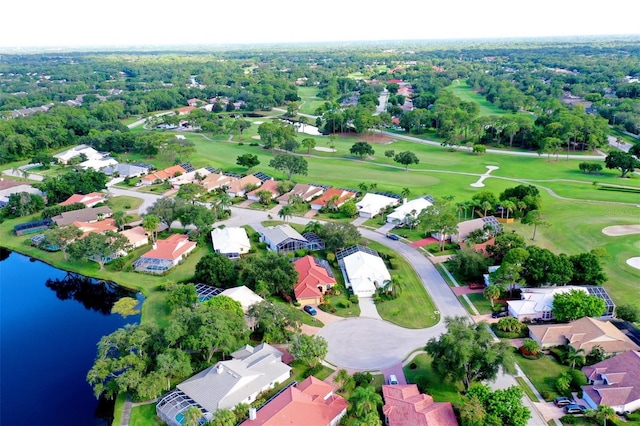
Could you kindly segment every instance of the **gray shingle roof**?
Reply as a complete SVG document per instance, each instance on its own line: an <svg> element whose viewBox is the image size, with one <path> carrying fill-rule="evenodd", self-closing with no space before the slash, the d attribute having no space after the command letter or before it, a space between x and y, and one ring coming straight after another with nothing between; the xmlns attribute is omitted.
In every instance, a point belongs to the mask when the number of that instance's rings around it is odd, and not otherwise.
<svg viewBox="0 0 640 426"><path fill-rule="evenodd" d="M289 225L287 224L268 227L266 227L262 233L265 239L273 244L277 245L285 241L290 238L296 240L303 241L307 241L304 237Z"/></svg>
<svg viewBox="0 0 640 426"><path fill-rule="evenodd" d="M106 206L101 206L103 207L89 208L65 212L58 216L53 217L52 220L59 226L66 226L71 224L76 221L89 222L96 221L100 215L105 217L110 217L112 214L112 210Z"/></svg>

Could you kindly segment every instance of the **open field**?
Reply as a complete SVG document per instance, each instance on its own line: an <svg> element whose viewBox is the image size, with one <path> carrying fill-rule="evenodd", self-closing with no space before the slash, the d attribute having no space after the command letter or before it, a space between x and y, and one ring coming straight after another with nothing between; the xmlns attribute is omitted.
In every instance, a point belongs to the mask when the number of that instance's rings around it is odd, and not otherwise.
<svg viewBox="0 0 640 426"><path fill-rule="evenodd" d="M477 103L479 107L479 116L499 115L512 114L511 112L503 110L489 102L488 100L481 95L473 91L469 85L464 81L456 81L450 86L448 88L453 94L464 101ZM528 117L533 121L534 117L530 114L518 112L517 115Z"/></svg>
<svg viewBox="0 0 640 426"><path fill-rule="evenodd" d="M316 109L324 103L324 100L317 97L318 89L317 87L298 87L298 94L301 98L299 112L305 114L314 114Z"/></svg>

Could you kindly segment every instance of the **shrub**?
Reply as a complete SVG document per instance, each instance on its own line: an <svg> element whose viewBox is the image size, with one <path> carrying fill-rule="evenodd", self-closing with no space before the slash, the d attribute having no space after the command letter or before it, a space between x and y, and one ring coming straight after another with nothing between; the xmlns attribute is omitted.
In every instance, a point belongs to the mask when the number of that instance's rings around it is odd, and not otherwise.
<svg viewBox="0 0 640 426"><path fill-rule="evenodd" d="M416 383L420 392L424 393L428 393L428 387L429 383L428 378L427 376L422 375L417 378Z"/></svg>
<svg viewBox="0 0 640 426"><path fill-rule="evenodd" d="M267 244L265 242L261 242L257 244L257 246L258 248L263 250L267 248Z"/></svg>
<svg viewBox="0 0 640 426"><path fill-rule="evenodd" d="M354 304L359 304L359 300L358 296L354 294L354 295L349 296L349 301Z"/></svg>
<svg viewBox="0 0 640 426"><path fill-rule="evenodd" d="M566 350L565 348L561 346L557 346L557 347L550 348L549 351L551 354L556 360L558 362L562 364L564 363L565 356L566 354Z"/></svg>
<svg viewBox="0 0 640 426"><path fill-rule="evenodd" d="M558 392L562 395L567 395L571 388L571 384L572 378L571 374L567 372L563 372L556 380L555 383L555 387Z"/></svg>
<svg viewBox="0 0 640 426"><path fill-rule="evenodd" d="M349 308L353 305L352 304L349 300L344 300L340 302L341 307L344 308Z"/></svg>
<svg viewBox="0 0 640 426"><path fill-rule="evenodd" d="M585 375L582 371L573 369L569 372L571 376L571 388L575 391L581 390L581 386L587 385L587 379Z"/></svg>
<svg viewBox="0 0 640 426"><path fill-rule="evenodd" d="M122 271L126 264L126 262L125 258L121 257L115 259L110 262L110 266L116 271Z"/></svg>
<svg viewBox="0 0 640 426"><path fill-rule="evenodd" d="M353 378L355 382L356 386L360 386L364 384L369 384L373 381L373 376L368 372L357 372L353 374Z"/></svg>
<svg viewBox="0 0 640 426"><path fill-rule="evenodd" d="M496 324L495 329L506 332L520 334L527 331L527 326L519 321L519 320L513 317L504 317L499 320Z"/></svg>
<svg viewBox="0 0 640 426"><path fill-rule="evenodd" d="M326 258L327 261L331 263L333 263L336 259L336 257L334 253L327 253Z"/></svg>
<svg viewBox="0 0 640 426"><path fill-rule="evenodd" d="M564 415L564 416L560 418L560 420L563 425L568 424L577 424L582 422L582 419L578 417L571 415Z"/></svg>
<svg viewBox="0 0 640 426"><path fill-rule="evenodd" d="M545 401L549 401L551 399L551 395L550 392L546 391L542 391L541 394L541 395Z"/></svg>

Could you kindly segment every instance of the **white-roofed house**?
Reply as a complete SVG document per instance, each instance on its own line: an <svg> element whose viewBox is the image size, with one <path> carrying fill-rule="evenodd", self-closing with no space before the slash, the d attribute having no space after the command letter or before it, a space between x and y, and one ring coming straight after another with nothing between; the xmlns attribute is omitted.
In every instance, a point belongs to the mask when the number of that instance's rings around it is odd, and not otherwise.
<svg viewBox="0 0 640 426"><path fill-rule="evenodd" d="M219 362L177 385L176 389L163 396L156 406L156 412L159 418L171 426L182 426L185 411L193 405L202 411L204 419L210 420L215 412L220 409L232 409L240 403L249 404L255 400L259 394L289 379L291 367L282 362L282 352L266 343L254 347L247 345L231 354L233 359Z"/></svg>
<svg viewBox="0 0 640 426"><path fill-rule="evenodd" d="M100 171L108 167L112 167L118 164L117 160L111 157L106 156L96 159L90 159L86 161L80 163L78 166L86 170L88 169L92 169L96 171Z"/></svg>
<svg viewBox="0 0 640 426"><path fill-rule="evenodd" d="M355 245L343 250L337 252L336 256L344 276L345 280L346 286L351 288L354 294L360 297L372 297L378 288L382 288L390 282L391 277L385 264L376 251L359 245Z"/></svg>
<svg viewBox="0 0 640 426"><path fill-rule="evenodd" d="M587 289L583 287L571 286L563 286L559 287L550 287L528 288L523 288L521 294L521 299L507 301L509 315L521 320L526 318L533 319L551 320L553 317L552 311L553 305L553 299L556 294L568 293L572 290L582 291L588 293Z"/></svg>
<svg viewBox="0 0 640 426"><path fill-rule="evenodd" d="M266 243L270 250L278 252L286 252L295 251L301 249L307 249L309 246L309 241L289 225L286 224L269 227L265 227L260 233L260 240Z"/></svg>
<svg viewBox="0 0 640 426"><path fill-rule="evenodd" d="M248 253L251 248L250 240L244 228L236 227L227 227L223 228L216 228L211 233L211 237L214 251L224 255L230 259L239 259L244 254Z"/></svg>
<svg viewBox="0 0 640 426"><path fill-rule="evenodd" d="M392 213L387 216L387 223L392 223L398 225L405 224L407 220L407 215L415 218L419 215L421 211L432 205L432 202L426 197L421 197L404 203L395 209Z"/></svg>
<svg viewBox="0 0 640 426"><path fill-rule="evenodd" d="M398 198L394 198L383 195L371 193L367 193L356 205L360 217L371 218L381 213L385 209L390 206L396 206L399 202Z"/></svg>
<svg viewBox="0 0 640 426"><path fill-rule="evenodd" d="M104 154L102 154L93 148L87 145L82 144L74 147L61 153L52 156L57 159L61 164L67 164L71 159L79 156L83 154L86 156L87 160L97 160L102 158Z"/></svg>
<svg viewBox="0 0 640 426"><path fill-rule="evenodd" d="M188 183L194 183L199 184L211 173L207 168L201 168L196 170L189 172L170 178L169 181L174 188L178 188L182 185Z"/></svg>

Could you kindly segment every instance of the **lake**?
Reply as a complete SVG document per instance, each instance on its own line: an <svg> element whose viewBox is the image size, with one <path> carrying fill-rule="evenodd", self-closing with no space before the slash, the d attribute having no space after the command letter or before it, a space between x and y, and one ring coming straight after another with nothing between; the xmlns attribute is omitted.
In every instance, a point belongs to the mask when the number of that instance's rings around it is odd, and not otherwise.
<svg viewBox="0 0 640 426"><path fill-rule="evenodd" d="M113 284L71 274L17 253L0 249L0 424L4 426L23 425L110 425L112 420L112 404L96 400L85 378L96 356L96 345L100 338L129 323L139 323L139 315L124 318L110 313L113 303L122 297L136 295Z"/></svg>

